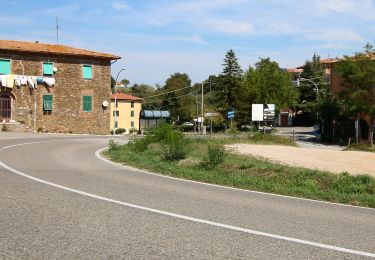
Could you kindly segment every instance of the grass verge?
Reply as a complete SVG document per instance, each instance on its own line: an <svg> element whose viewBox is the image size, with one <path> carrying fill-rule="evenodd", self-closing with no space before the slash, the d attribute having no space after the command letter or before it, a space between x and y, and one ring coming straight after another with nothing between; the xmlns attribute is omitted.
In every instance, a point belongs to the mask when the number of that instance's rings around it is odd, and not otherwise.
<svg viewBox="0 0 375 260"><path fill-rule="evenodd" d="M364 144L351 144L353 145L349 145L351 146L345 149L347 151L356 151L371 152L375 152L375 146L371 147L370 145Z"/></svg>
<svg viewBox="0 0 375 260"><path fill-rule="evenodd" d="M193 139L189 145L189 152L185 160L163 160L163 146L157 142L149 144L145 150L137 153L131 145L118 146L105 152L105 156L114 161L159 173L181 178L216 184L233 187L279 194L333 202L369 207L375 208L375 179L367 175L354 176L347 173L335 174L328 172L288 166L253 157L227 153L223 161L215 167L202 167L202 163L207 156L208 146L232 143L227 139L223 140ZM271 140L265 142L271 145ZM255 143L262 143L259 139ZM252 142L250 138L247 142Z"/></svg>

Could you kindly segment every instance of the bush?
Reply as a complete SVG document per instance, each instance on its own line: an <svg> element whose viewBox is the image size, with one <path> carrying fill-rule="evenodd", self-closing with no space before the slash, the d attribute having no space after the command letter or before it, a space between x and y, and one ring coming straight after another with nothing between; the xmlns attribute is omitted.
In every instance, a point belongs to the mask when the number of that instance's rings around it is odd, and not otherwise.
<svg viewBox="0 0 375 260"><path fill-rule="evenodd" d="M223 145L221 144L209 144L208 146L208 150L207 155L204 159L202 163L202 166L206 169L213 169L215 168L222 163L223 163L227 154L227 153Z"/></svg>
<svg viewBox="0 0 375 260"><path fill-rule="evenodd" d="M8 130L8 129L7 125L3 124L2 127L2 132L7 132Z"/></svg>
<svg viewBox="0 0 375 260"><path fill-rule="evenodd" d="M249 142L250 141L254 143L268 144L272 144L289 145L295 146L295 142L292 139L292 138L281 136L280 136L270 133L262 134L264 133L254 133L250 132L248 135Z"/></svg>
<svg viewBox="0 0 375 260"><path fill-rule="evenodd" d="M149 137L148 139L146 135L145 137L141 138L137 138L132 140L129 144L131 147L133 151L139 152L143 152L147 149L149 144L151 143Z"/></svg>
<svg viewBox="0 0 375 260"><path fill-rule="evenodd" d="M108 143L109 151L111 151L109 152L114 151L119 149L119 145L117 141L116 143L113 139L110 139Z"/></svg>
<svg viewBox="0 0 375 260"><path fill-rule="evenodd" d="M166 136L164 136L164 139L160 141L162 145L162 155L163 159L168 160L174 161L175 160L181 160L186 158L188 153L188 148L189 144L188 140L184 137L182 133L181 133L177 131L174 130L167 132Z"/></svg>
<svg viewBox="0 0 375 260"><path fill-rule="evenodd" d="M115 134L122 134L126 132L126 129L122 128L118 128L115 130Z"/></svg>

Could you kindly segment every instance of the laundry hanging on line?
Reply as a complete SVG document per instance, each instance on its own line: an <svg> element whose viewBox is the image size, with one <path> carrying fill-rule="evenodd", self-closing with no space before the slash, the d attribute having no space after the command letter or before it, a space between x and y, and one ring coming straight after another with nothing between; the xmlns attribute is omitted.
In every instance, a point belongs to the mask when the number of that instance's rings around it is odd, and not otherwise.
<svg viewBox="0 0 375 260"><path fill-rule="evenodd" d="M19 75L10 74L6 75L0 75L0 87L4 87L11 88L11 89L15 86L19 87L28 85L30 89L37 89L37 85L45 83L48 87L53 87L56 83L56 79L53 77L31 76Z"/></svg>

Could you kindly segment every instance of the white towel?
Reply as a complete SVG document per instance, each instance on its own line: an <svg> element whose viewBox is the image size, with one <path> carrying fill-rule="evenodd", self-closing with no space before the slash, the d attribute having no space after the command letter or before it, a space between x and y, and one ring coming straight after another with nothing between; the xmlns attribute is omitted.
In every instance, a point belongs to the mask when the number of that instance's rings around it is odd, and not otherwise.
<svg viewBox="0 0 375 260"><path fill-rule="evenodd" d="M49 87L51 87L55 85L55 78L49 77L44 77L43 80Z"/></svg>
<svg viewBox="0 0 375 260"><path fill-rule="evenodd" d="M7 75L0 75L0 87L6 87Z"/></svg>
<svg viewBox="0 0 375 260"><path fill-rule="evenodd" d="M34 81L33 81L32 77L27 77L27 82L29 86L30 89L35 89Z"/></svg>
<svg viewBox="0 0 375 260"><path fill-rule="evenodd" d="M25 76L21 76L21 85L27 85L27 77Z"/></svg>

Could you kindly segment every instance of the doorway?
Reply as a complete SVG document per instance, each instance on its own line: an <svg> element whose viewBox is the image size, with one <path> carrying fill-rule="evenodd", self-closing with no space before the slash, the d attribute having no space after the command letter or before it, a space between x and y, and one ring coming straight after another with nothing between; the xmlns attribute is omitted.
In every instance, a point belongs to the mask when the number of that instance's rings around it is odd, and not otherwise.
<svg viewBox="0 0 375 260"><path fill-rule="evenodd" d="M1 95L0 96L0 119L10 119L11 117L11 99L9 95L3 94Z"/></svg>

